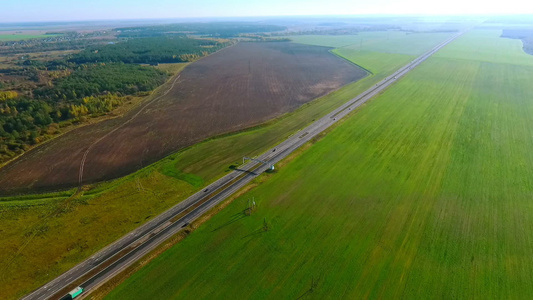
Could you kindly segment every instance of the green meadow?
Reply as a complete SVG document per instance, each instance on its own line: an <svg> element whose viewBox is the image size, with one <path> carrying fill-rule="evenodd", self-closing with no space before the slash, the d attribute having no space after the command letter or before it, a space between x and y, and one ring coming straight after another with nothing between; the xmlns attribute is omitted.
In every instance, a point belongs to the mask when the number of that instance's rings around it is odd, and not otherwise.
<svg viewBox="0 0 533 300"><path fill-rule="evenodd" d="M451 35L451 33L414 33L399 31L383 31L379 32L361 32L356 35L307 35L289 36L293 41L299 43L322 46L354 50L385 53L393 53L411 55L419 55L428 50Z"/></svg>
<svg viewBox="0 0 533 300"><path fill-rule="evenodd" d="M258 179L258 186L234 201L182 241L141 269L108 295L107 299L315 299L361 299L366 298L403 299L523 299L533 295L533 173L533 85L533 56L524 56L514 40L500 39L500 30L473 30L446 47L376 98L358 110L306 150L281 163L276 173L264 175ZM243 214L249 200L253 196L258 205L251 216Z"/></svg>
<svg viewBox="0 0 533 300"><path fill-rule="evenodd" d="M89 187L83 194L71 197L75 190L45 194L0 198L0 278L0 299L15 299L51 280L110 243L172 206L180 202L209 183L214 181L230 171L230 166L241 164L243 155L252 156L260 154L313 121L367 89L412 59L417 55L396 53L391 49L390 53L352 50L333 52L369 70L371 74L357 82L349 84L335 92L304 105L298 109L260 126L240 132L213 138L178 152L129 176ZM387 39L381 33L376 33L383 40ZM86 232L101 232L95 236ZM217 149L217 154L213 156L213 149Z"/></svg>
<svg viewBox="0 0 533 300"><path fill-rule="evenodd" d="M0 42L11 41L16 41L32 39L41 38L54 37L60 35L58 34L36 34L38 35L32 34L0 34Z"/></svg>

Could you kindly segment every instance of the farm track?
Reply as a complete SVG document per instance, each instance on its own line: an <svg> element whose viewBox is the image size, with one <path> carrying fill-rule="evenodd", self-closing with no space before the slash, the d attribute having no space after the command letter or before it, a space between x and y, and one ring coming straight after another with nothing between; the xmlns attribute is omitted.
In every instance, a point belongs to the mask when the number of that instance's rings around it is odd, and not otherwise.
<svg viewBox="0 0 533 300"><path fill-rule="evenodd" d="M79 188L81 188L83 181L83 172L87 156L92 148L97 144L121 128L129 123L133 120L149 106L153 103L157 101L168 94L174 87L177 81L181 76L179 73L173 81L171 87L167 90L161 95L153 99L146 104L135 114L130 118L123 123L118 126L114 129L103 136L91 144L84 153L83 157L80 163L79 174Z"/></svg>
<svg viewBox="0 0 533 300"><path fill-rule="evenodd" d="M138 260L206 212L232 195L262 173L269 169L267 165L251 162L221 178L208 186L205 190L198 192L99 252L90 258L22 299L54 299L60 297L76 286L82 286L86 291L80 298L87 296L93 290ZM462 32L453 36L400 69L371 88L336 109L278 145L258 157L258 159L274 164L280 161L299 148L348 115L356 108L360 106L387 88L439 50L464 33Z"/></svg>

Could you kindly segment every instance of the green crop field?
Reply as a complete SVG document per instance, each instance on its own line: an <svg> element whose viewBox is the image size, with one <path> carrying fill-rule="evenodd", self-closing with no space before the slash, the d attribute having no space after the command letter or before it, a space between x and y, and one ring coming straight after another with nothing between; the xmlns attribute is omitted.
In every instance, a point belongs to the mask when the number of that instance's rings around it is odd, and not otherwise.
<svg viewBox="0 0 533 300"><path fill-rule="evenodd" d="M533 56L523 56L513 40L499 38L500 31L473 30L442 50L371 102L360 109L301 154L282 164L276 173L262 176L260 185L236 200L189 236L136 273L111 293L107 299L213 299L230 297L236 299L361 299L365 298L402 299L523 299L533 294L533 154L533 85ZM253 196L258 206L251 216L243 215L248 201Z"/></svg>
<svg viewBox="0 0 533 300"><path fill-rule="evenodd" d="M29 34L0 34L0 42L9 41L16 41L32 39L37 38L41 38L54 37L60 35L58 34L39 34L35 35Z"/></svg>
<svg viewBox="0 0 533 300"><path fill-rule="evenodd" d="M478 30L474 33L470 34L469 39L462 39L457 42L459 46L436 55L439 57L464 60L480 61L492 63L511 64L533 66L533 61L532 56L526 53L522 49L522 41L518 39L500 38L497 39L494 37L502 35L500 30ZM483 48L478 45L483 43Z"/></svg>
<svg viewBox="0 0 533 300"><path fill-rule="evenodd" d="M299 43L363 51L387 53L394 53L412 55L419 55L430 48L451 35L451 33L411 33L399 31L385 31L381 32L362 32L356 35L339 35L335 36L327 35L311 35L289 36L293 41Z"/></svg>
<svg viewBox="0 0 533 300"><path fill-rule="evenodd" d="M82 196L69 199L73 191L5 198L0 198L0 270L0 299L10 299L19 297L52 279L111 242L144 223L226 173L231 165L239 164L244 155L254 156L263 152L299 129L365 90L415 57L414 55L351 50L337 53L371 71L371 75L355 83L348 85L329 95L305 105L299 109L261 126L235 134L214 138L181 151L132 175L96 186ZM87 236L87 232L106 233ZM217 149L217 156L212 156L213 149Z"/></svg>

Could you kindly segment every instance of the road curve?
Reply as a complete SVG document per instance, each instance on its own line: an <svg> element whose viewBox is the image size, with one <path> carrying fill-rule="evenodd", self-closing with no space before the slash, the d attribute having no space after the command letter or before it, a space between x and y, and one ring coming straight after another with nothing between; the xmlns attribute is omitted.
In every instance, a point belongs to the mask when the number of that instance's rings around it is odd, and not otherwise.
<svg viewBox="0 0 533 300"><path fill-rule="evenodd" d="M269 168L266 165L252 161L231 172L138 228L103 249L88 259L23 298L25 300L59 299L75 287L80 286L84 288L84 293L77 299L82 299L95 289L126 268L131 265L213 207L232 195ZM331 126L346 116L354 109L358 107L388 87L439 50L465 32L459 32L411 62L364 92L293 135L275 147L260 155L257 159L275 164Z"/></svg>

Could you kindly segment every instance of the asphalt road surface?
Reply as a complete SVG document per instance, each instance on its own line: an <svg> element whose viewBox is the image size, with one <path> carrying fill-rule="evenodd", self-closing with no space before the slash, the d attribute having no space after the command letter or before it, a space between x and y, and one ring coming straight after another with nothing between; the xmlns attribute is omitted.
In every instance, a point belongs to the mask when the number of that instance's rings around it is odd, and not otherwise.
<svg viewBox="0 0 533 300"><path fill-rule="evenodd" d="M82 299L92 291L135 262L185 227L190 223L249 183L253 179L268 170L269 166L255 161L251 161L221 178L195 194L103 249L88 259L23 298L28 300L59 299L78 286L84 287L84 292L76 299ZM422 62L463 33L461 31L400 69L374 86L313 123L304 129L297 132L281 143L256 158L260 160L275 164L328 128L355 109L385 89Z"/></svg>

